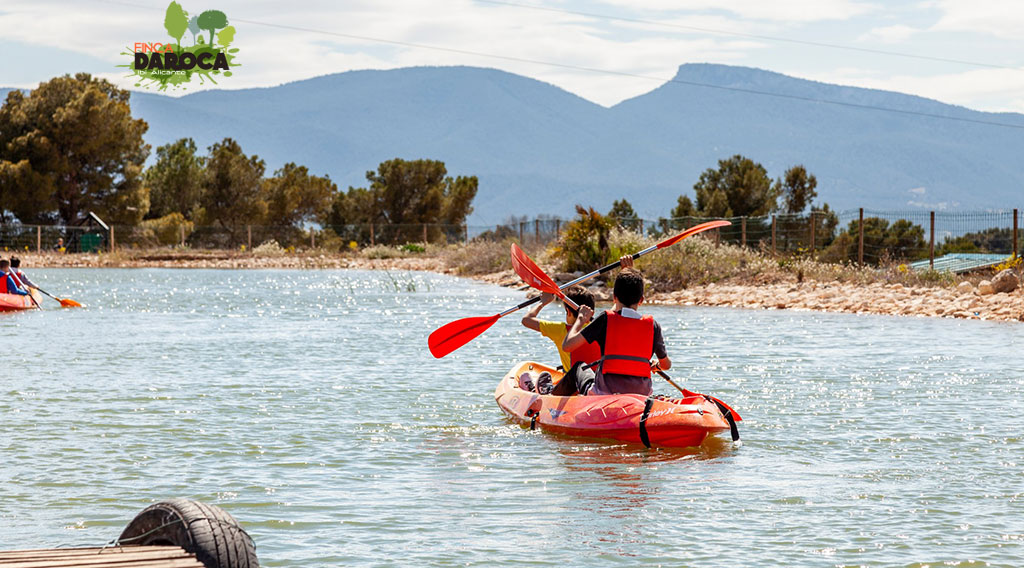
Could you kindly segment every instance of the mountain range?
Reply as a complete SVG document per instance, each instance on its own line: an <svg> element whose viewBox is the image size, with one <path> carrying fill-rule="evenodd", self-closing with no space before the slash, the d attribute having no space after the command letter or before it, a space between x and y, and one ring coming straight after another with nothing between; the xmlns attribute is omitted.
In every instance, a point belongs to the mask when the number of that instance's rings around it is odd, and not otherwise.
<svg viewBox="0 0 1024 568"><path fill-rule="evenodd" d="M267 160L268 172L290 161L305 165L315 174L328 174L341 188L366 186L365 173L391 157L444 160L451 175L478 175L481 183L470 224L494 224L514 215L550 214L568 216L577 202L606 212L614 199L627 198L646 219L667 215L681 193L693 197L693 185L703 170L717 167L717 161L739 153L763 164L773 178L799 163L818 178L819 202L828 202L834 209L929 210L1001 209L1024 206L1024 167L1024 114L982 112L906 94L813 82L759 69L709 64L684 64L672 80L651 91L607 108L543 82L494 69L467 67L420 67L381 71L349 71L267 88L203 91L177 98L134 91L131 100L133 113L150 123L146 139L154 147L188 136L203 148L228 136L237 139L245 151Z"/></svg>

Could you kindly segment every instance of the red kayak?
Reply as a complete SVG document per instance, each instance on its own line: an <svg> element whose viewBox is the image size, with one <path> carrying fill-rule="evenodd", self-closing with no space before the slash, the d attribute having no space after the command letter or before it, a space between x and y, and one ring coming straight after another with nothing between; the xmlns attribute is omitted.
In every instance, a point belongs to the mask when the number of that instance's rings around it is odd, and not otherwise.
<svg viewBox="0 0 1024 568"><path fill-rule="evenodd" d="M14 294L0 293L0 312L9 311L16 311L32 309L38 309L38 304L41 304L43 297L34 289L30 290L31 296Z"/></svg>
<svg viewBox="0 0 1024 568"><path fill-rule="evenodd" d="M541 374L547 371L556 385L564 373L551 367L536 362L523 362L516 365L500 382L495 392L496 401L507 415L532 429L536 428L573 436L611 439L625 442L642 443L649 447L682 447L699 446L709 434L722 431L731 431L734 441L739 437L735 422L743 420L735 411L716 398L688 391L678 398L632 394L589 396L559 396L538 394L535 389Z"/></svg>

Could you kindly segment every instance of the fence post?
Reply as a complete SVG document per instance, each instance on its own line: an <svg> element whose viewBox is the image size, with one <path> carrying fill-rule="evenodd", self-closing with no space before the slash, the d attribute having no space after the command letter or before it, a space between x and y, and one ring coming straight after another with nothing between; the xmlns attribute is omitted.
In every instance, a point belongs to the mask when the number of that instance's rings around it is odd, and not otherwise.
<svg viewBox="0 0 1024 568"><path fill-rule="evenodd" d="M747 217L745 216L741 218L741 247L746 247L746 239Z"/></svg>
<svg viewBox="0 0 1024 568"><path fill-rule="evenodd" d="M311 247L311 249L315 249L315 231L311 227L310 231Z"/></svg>
<svg viewBox="0 0 1024 568"><path fill-rule="evenodd" d="M776 216L772 214L771 233L771 248L773 256L777 254L776 247Z"/></svg>
<svg viewBox="0 0 1024 568"><path fill-rule="evenodd" d="M935 212L931 210L930 215L930 233L929 256L929 265L930 269L934 269L934 253L935 219Z"/></svg>
<svg viewBox="0 0 1024 568"><path fill-rule="evenodd" d="M375 246L375 238L374 223L370 222L370 242L371 246Z"/></svg>
<svg viewBox="0 0 1024 568"><path fill-rule="evenodd" d="M535 219L534 223L535 225L535 243L539 243L540 241L539 220L540 219Z"/></svg>
<svg viewBox="0 0 1024 568"><path fill-rule="evenodd" d="M858 243L858 261L859 265L863 265L864 234L863 219L863 208L859 208Z"/></svg>
<svg viewBox="0 0 1024 568"><path fill-rule="evenodd" d="M464 235L465 239L464 242L466 243L470 242L469 241L469 240L468 224L464 225Z"/></svg>
<svg viewBox="0 0 1024 568"><path fill-rule="evenodd" d="M816 243L816 212L812 210L810 214L810 255L812 259L815 257Z"/></svg>
<svg viewBox="0 0 1024 568"><path fill-rule="evenodd" d="M428 224L424 223L422 228L423 234L423 241L425 245L428 241L427 229L427 225Z"/></svg>
<svg viewBox="0 0 1024 568"><path fill-rule="evenodd" d="M41 253L41 226L37 226L37 253ZM1016 235L1014 237L1016 240Z"/></svg>
<svg viewBox="0 0 1024 568"><path fill-rule="evenodd" d="M519 242L522 243L523 241L523 234L525 221L520 221L519 224Z"/></svg>
<svg viewBox="0 0 1024 568"><path fill-rule="evenodd" d="M184 248L185 244L185 232L184 225L180 225L179 227L180 231L180 243L182 248Z"/></svg>
<svg viewBox="0 0 1024 568"><path fill-rule="evenodd" d="M561 221L560 219L556 219L556 240L560 238L560 225Z"/></svg>
<svg viewBox="0 0 1024 568"><path fill-rule="evenodd" d="M1013 256L1015 260L1018 256L1018 209L1015 208L1013 211Z"/></svg>
<svg viewBox="0 0 1024 568"><path fill-rule="evenodd" d="M645 225L643 218L639 219L639 233L642 238L645 234L645 229L644 225Z"/></svg>
<svg viewBox="0 0 1024 568"><path fill-rule="evenodd" d="M109 246L110 253L114 252L116 244L115 237L115 229L114 225L110 225L109 232L110 241Z"/></svg>
<svg viewBox="0 0 1024 568"><path fill-rule="evenodd" d="M252 251L252 236L251 225L247 225L247 246L249 251Z"/></svg>

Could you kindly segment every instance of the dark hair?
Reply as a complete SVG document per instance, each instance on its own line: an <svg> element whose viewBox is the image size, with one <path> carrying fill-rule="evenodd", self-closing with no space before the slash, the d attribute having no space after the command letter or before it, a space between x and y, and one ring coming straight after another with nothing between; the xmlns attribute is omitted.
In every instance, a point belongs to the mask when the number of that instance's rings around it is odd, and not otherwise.
<svg viewBox="0 0 1024 568"><path fill-rule="evenodd" d="M578 284L570 287L564 292L566 296L580 306L587 305L593 310L596 306L593 294L586 288ZM578 311L565 304L566 310L574 317L578 315Z"/></svg>
<svg viewBox="0 0 1024 568"><path fill-rule="evenodd" d="M616 278L613 291L615 296L623 306L632 306L638 303L644 297L644 280L642 274L637 270L630 268L623 268Z"/></svg>
<svg viewBox="0 0 1024 568"><path fill-rule="evenodd" d="M10 266L16 268L20 267L20 259L17 257L12 256L10 259Z"/></svg>
<svg viewBox="0 0 1024 568"><path fill-rule="evenodd" d="M10 262L8 260L4 259L0 259L0 268L5 268L10 266Z"/></svg>

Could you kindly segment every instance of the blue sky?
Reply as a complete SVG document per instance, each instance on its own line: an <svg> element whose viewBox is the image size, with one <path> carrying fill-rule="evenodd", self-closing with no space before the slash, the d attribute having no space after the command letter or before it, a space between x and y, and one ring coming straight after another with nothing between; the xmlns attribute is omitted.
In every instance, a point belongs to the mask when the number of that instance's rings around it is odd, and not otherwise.
<svg viewBox="0 0 1024 568"><path fill-rule="evenodd" d="M193 14L209 9L223 10L237 30L235 42L243 66L220 84L222 88L261 87L352 69L384 69L418 65L469 65L499 68L548 82L607 106L651 90L674 75L680 63L707 62L756 67L807 79L910 93L980 110L1024 112L1024 2L1007 0L864 1L860 0L506 0L469 0L235 1L181 0L183 8ZM0 86L31 87L57 74L87 71L131 88L133 82L114 66L127 62L119 53L136 41L166 41L162 17L170 0L2 0L0 10ZM643 78L593 72L297 30L291 27L632 74ZM957 63L786 42L782 39L970 62Z"/></svg>

